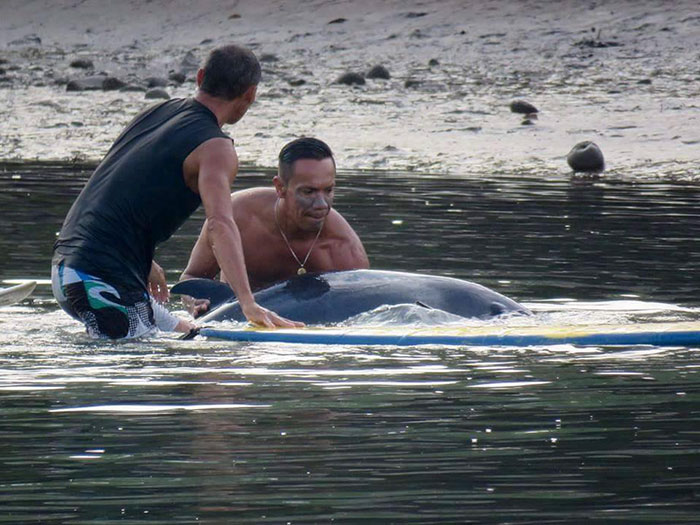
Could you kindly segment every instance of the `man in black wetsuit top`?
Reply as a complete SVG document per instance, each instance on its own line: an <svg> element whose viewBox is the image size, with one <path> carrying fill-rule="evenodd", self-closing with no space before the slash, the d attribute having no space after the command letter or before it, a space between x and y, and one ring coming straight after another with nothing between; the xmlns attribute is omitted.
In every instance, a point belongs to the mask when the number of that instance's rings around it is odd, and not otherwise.
<svg viewBox="0 0 700 525"><path fill-rule="evenodd" d="M220 128L225 124L233 124L242 118L254 101L261 74L260 66L253 53L242 47L230 45L213 50L197 74L198 91L193 98L169 100L146 110L135 118L120 135L91 177L69 211L55 245L52 263L52 286L55 297L66 312L84 323L89 334L96 337L115 339L137 337L158 329L186 332L195 327L191 322L177 319L160 304L169 298L163 270L152 260L156 246L170 237L202 202L205 209L211 246L249 321L258 325L287 327L301 325L280 317L255 303L248 281L239 232L231 214L230 187L237 173L238 161L233 142Z"/></svg>

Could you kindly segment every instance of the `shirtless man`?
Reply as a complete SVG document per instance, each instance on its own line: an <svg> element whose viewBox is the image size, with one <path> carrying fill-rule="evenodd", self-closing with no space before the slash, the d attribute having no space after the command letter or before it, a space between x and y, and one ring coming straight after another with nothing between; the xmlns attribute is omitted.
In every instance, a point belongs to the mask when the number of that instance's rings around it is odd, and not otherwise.
<svg viewBox="0 0 700 525"><path fill-rule="evenodd" d="M253 188L236 192L231 195L231 212L240 232L242 248L249 281L254 290L299 274L340 270L365 269L369 267L368 259L360 239L341 214L332 208L335 185L335 163L330 148L320 140L306 137L294 140L283 147L279 155L278 173L273 179L274 188ZM209 229L206 221L181 279L196 278L214 278L221 270L209 241ZM197 301L194 305L190 300L188 307L195 316L206 310L209 304L205 301ZM231 282L224 269L220 277L223 282Z"/></svg>
<svg viewBox="0 0 700 525"><path fill-rule="evenodd" d="M224 125L238 122L254 102L261 69L255 54L244 48L230 44L213 50L196 78L198 90L194 98L170 100L149 108L136 117L121 134L93 174L69 211L55 245L52 266L52 288L59 305L70 315L83 322L91 336L114 339L138 337L156 329L186 332L195 327L191 322L174 317L160 303L169 298L163 270L152 260L156 245L168 239L202 202L207 218L207 240L225 272L249 322L266 326L300 326L258 305L254 300L245 269L239 232L230 214L229 191L238 169L238 160L232 139L220 129Z"/></svg>

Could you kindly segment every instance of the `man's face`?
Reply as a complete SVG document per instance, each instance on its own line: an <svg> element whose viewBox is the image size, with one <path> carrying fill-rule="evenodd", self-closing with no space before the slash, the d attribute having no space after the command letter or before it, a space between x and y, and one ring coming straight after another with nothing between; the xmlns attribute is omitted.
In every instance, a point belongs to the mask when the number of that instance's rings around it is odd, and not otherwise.
<svg viewBox="0 0 700 525"><path fill-rule="evenodd" d="M299 159L292 164L292 176L287 185L278 190L281 197L285 199L286 217L288 221L294 223L296 227L304 231L318 231L321 227L332 206L334 194L335 180L335 166L332 158L326 158L321 160L309 159Z"/></svg>

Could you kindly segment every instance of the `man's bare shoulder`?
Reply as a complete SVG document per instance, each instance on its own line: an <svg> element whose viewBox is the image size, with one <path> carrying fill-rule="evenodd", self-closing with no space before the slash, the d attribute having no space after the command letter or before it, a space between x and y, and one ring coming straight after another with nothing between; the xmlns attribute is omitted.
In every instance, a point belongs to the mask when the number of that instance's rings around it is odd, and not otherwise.
<svg viewBox="0 0 700 525"><path fill-rule="evenodd" d="M231 195L232 202L239 204L255 203L255 204L277 198L276 197L276 193L274 188L260 187L255 187L233 192Z"/></svg>
<svg viewBox="0 0 700 525"><path fill-rule="evenodd" d="M333 209L327 218L324 227L326 231L321 245L324 249L327 257L323 271L360 269L369 267L369 262L362 241L351 226L339 212Z"/></svg>
<svg viewBox="0 0 700 525"><path fill-rule="evenodd" d="M267 211L271 210L277 197L274 188L256 187L237 191L231 194L231 201L233 209L234 217L247 218L258 217Z"/></svg>
<svg viewBox="0 0 700 525"><path fill-rule="evenodd" d="M336 238L340 240L343 239L355 239L356 235L353 229L341 213L332 208L326 219L324 227L325 232L328 237Z"/></svg>

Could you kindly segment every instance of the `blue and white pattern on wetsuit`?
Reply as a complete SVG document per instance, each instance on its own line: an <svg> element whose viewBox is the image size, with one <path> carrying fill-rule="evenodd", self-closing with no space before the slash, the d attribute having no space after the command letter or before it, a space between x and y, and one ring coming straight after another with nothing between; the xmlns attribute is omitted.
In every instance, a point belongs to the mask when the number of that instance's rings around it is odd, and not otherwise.
<svg viewBox="0 0 700 525"><path fill-rule="evenodd" d="M145 292L121 289L111 285L96 277L64 265L52 265L52 286L53 294L64 311L85 324L88 334L93 337L110 339L133 338L151 334L157 329L173 332L179 320Z"/></svg>

